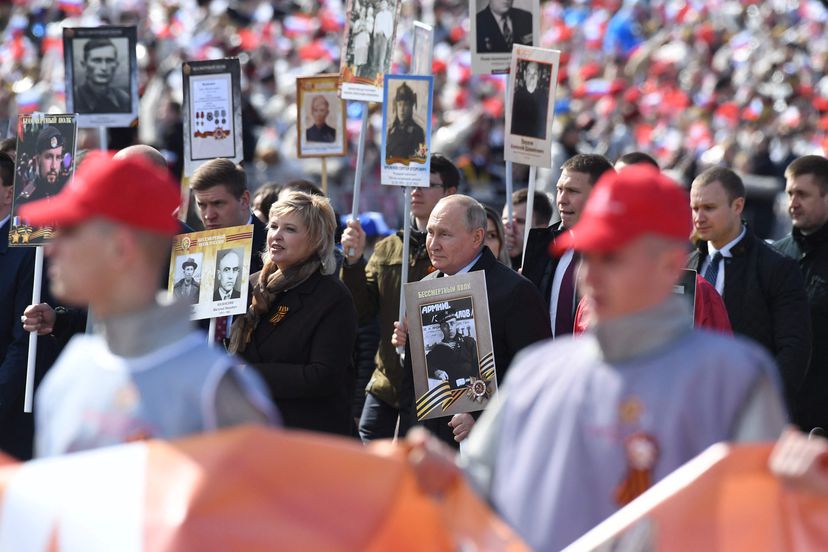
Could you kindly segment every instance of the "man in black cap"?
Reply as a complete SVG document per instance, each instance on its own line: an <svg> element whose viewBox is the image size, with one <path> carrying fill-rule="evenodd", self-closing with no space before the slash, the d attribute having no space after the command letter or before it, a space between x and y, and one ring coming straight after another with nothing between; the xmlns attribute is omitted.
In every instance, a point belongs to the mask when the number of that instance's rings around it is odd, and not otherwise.
<svg viewBox="0 0 828 552"><path fill-rule="evenodd" d="M451 311L443 311L436 314L433 319L433 323L438 323L443 334L443 340L435 345L428 353L426 357L429 379L448 381L451 388L459 388L464 387L472 376L479 377L479 372L476 341L472 337L464 336L458 332L456 314Z"/></svg>
<svg viewBox="0 0 828 552"><path fill-rule="evenodd" d="M35 172L34 179L26 183L18 194L16 202L20 203L50 197L57 194L62 187L63 181L61 173L61 166L63 162L65 143L64 137L55 127L47 125L43 127L37 135L35 151L33 158Z"/></svg>
<svg viewBox="0 0 828 552"><path fill-rule="evenodd" d="M83 49L83 59L79 62L86 74L83 84L75 86L74 95L74 109L77 113L86 114L113 113L127 113L131 112L130 97L125 90L111 86L119 65L117 48L110 39L103 39L92 39L86 42Z"/></svg>
<svg viewBox="0 0 828 552"><path fill-rule="evenodd" d="M199 297L200 287L194 278L194 273L198 266L193 257L188 257L181 266L185 276L174 285L173 295L177 298L182 298L191 303L197 303Z"/></svg>
<svg viewBox="0 0 828 552"><path fill-rule="evenodd" d="M413 120L413 110L417 103L416 93L404 82L397 89L394 102L395 120L388 132L386 143L386 163L390 163L401 158L406 159L414 157L421 144L425 143L425 134L422 127Z"/></svg>

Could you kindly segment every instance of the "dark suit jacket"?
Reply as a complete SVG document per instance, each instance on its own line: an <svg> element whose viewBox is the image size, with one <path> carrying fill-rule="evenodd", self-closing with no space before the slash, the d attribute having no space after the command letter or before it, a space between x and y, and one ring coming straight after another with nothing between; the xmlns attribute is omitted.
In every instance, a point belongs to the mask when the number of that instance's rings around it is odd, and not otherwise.
<svg viewBox="0 0 828 552"><path fill-rule="evenodd" d="M506 43L502 34L502 30L498 25L494 15L488 7L476 14L477 53L511 53L511 49ZM512 25L513 39L514 44L532 45L532 13L512 7L509 14Z"/></svg>
<svg viewBox="0 0 828 552"><path fill-rule="evenodd" d="M805 377L811 350L811 334L809 310L802 273L794 260L786 257L758 238L748 228L744 238L731 249L732 258L725 258L725 281L723 298L734 333L749 337L765 347L775 358L780 371L789 410L795 405L795 397ZM698 248L689 257L687 267L699 271L707 255L707 242L701 242Z"/></svg>
<svg viewBox="0 0 828 552"><path fill-rule="evenodd" d="M494 353L498 385L502 385L512 361L519 351L532 344L551 337L549 317L541 296L531 282L498 261L488 247L484 247L483 254L470 271L483 270L485 274ZM400 395L401 411L401 428L407 428L416 421L414 389L410 350L407 345L405 367ZM446 442L456 447L451 429L447 427L448 417L425 421L426 427ZM424 279L439 277L440 271L431 274Z"/></svg>
<svg viewBox="0 0 828 552"><path fill-rule="evenodd" d="M231 300L240 298L240 291L234 289L229 298ZM214 289L213 302L222 300L218 289L216 289L215 291Z"/></svg>
<svg viewBox="0 0 828 552"><path fill-rule="evenodd" d="M526 277L537 287L544 299L544 305L550 305L552 285L559 258L549 254L549 248L554 241L564 230L557 224L546 228L536 228L530 229L526 252L526 257L522 273Z"/></svg>
<svg viewBox="0 0 828 552"><path fill-rule="evenodd" d="M29 334L23 330L20 318L32 299L35 250L29 247L8 247L9 220L0 229L0 307L0 450L24 460L32 457L33 415L23 413L25 384L28 353ZM53 341L45 336L38 339L36 370L37 383L56 357L57 352ZM43 289L43 299L48 300L47 290Z"/></svg>
<svg viewBox="0 0 828 552"><path fill-rule="evenodd" d="M252 246L252 254L250 264L250 274L253 274L263 269L263 262L260 254L265 250L266 246L267 228L265 224L255 216L252 216L253 231Z"/></svg>
<svg viewBox="0 0 828 552"><path fill-rule="evenodd" d="M314 125L306 129L306 140L312 142L332 143L336 141L336 130L325 123L324 123L322 127L318 127Z"/></svg>
<svg viewBox="0 0 828 552"><path fill-rule="evenodd" d="M350 293L337 277L317 272L302 284L281 294L273 304L269 313L261 318L253 333L251 341L242 355L263 377L287 427L352 436L352 421L350 407L353 372L352 355L356 337L357 315ZM257 273L250 281L258 281Z"/></svg>

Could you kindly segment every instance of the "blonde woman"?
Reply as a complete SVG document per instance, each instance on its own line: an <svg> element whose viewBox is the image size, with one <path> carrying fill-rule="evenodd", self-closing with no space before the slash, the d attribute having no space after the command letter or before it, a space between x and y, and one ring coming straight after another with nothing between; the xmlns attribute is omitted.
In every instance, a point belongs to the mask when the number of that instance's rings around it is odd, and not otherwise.
<svg viewBox="0 0 828 552"><path fill-rule="evenodd" d="M230 350L242 356L265 380L287 427L347 435L353 434L350 404L352 377L352 356L357 326L357 315L350 293L333 273L335 272L334 247L335 215L327 198L292 191L270 208L263 270L251 276L252 302L247 313L236 320L231 331Z"/></svg>

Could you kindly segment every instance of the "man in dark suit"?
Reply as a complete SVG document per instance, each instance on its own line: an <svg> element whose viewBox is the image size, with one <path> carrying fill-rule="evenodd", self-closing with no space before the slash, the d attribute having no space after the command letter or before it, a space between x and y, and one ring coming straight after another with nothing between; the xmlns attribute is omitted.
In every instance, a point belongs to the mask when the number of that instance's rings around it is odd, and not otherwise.
<svg viewBox="0 0 828 552"><path fill-rule="evenodd" d="M575 284L579 260L572 249L561 255L553 255L550 250L550 246L556 238L569 230L579 219L594 185L605 172L614 170L609 161L601 155L593 154L577 154L563 164L561 175L557 184L556 205L561 218L560 222L546 228L531 229L526 250L526 257L523 267L523 275L535 284L544 298L544 302L550 313L551 328L555 336L572 333L577 300L575 289Z"/></svg>
<svg viewBox="0 0 828 552"><path fill-rule="evenodd" d="M428 221L427 249L433 265L437 270L424 278L429 279L481 270L485 273L494 357L498 382L502 383L515 355L526 347L551 336L548 317L538 290L525 278L499 262L484 244L487 221L485 210L476 200L464 195L453 195L439 200ZM476 419L470 413L453 415L447 425L444 419L428 420L424 425L443 440L455 446L467 436ZM400 400L401 417L406 416L406 422L415 420L414 409L415 400L410 351L407 351ZM397 329L393 339L396 347L407 341L404 331Z"/></svg>
<svg viewBox="0 0 828 552"><path fill-rule="evenodd" d="M732 170L722 167L714 167L697 176L692 184L690 196L694 227L700 240L697 249L689 257L688 268L694 269L712 284L723 298L734 333L749 337L765 347L775 358L783 384L789 412L796 412L798 392L805 378L811 351L810 313L802 273L795 260L784 256L756 236L741 220L745 199L745 189L741 178Z"/></svg>
<svg viewBox="0 0 828 552"><path fill-rule="evenodd" d="M32 413L23 413L25 382L27 364L29 335L21 325L20 318L31 299L34 270L34 248L24 247L9 247L8 236L10 230L13 187L14 162L9 155L0 152L0 267L0 366L0 450L23 460L31 459L34 425ZM48 351L50 343L42 339L38 341L37 370L39 377L55 358L56 353Z"/></svg>
<svg viewBox="0 0 828 552"><path fill-rule="evenodd" d="M215 288L213 301L219 301L236 299L240 298L240 291L237 287L237 283L240 270L241 259L237 250L233 249L222 250L217 253Z"/></svg>
<svg viewBox="0 0 828 552"><path fill-rule="evenodd" d="M250 206L250 193L247 187L246 175L243 169L227 159L212 159L199 167L193 174L190 180L190 186L193 192L198 212L205 229L211 230L252 224L254 228L252 242L253 252L250 263L250 274L261 271L263 264L260 254L265 250L267 230L265 224L252 214Z"/></svg>
<svg viewBox="0 0 828 552"><path fill-rule="evenodd" d="M313 142L334 143L336 139L336 130L326 124L326 119L329 114L329 104L326 98L321 95L315 95L311 101L311 113L314 124L306 130L306 141Z"/></svg>
<svg viewBox="0 0 828 552"><path fill-rule="evenodd" d="M511 53L513 44L532 45L533 36L532 13L512 7L514 0L489 0L488 5L476 14L477 53Z"/></svg>

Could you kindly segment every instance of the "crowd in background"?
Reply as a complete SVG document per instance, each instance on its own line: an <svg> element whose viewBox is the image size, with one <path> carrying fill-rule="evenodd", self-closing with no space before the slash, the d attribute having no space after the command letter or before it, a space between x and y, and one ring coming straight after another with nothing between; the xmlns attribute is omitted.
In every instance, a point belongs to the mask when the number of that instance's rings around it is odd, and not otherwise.
<svg viewBox="0 0 828 552"><path fill-rule="evenodd" d="M775 193L782 189L782 169L798 155L824 152L828 128L828 79L823 76L828 59L827 10L818 0L755 2L746 1L611 1L541 2L541 47L562 50L556 97L554 168L539 173L538 187L551 192L562 162L576 153L599 153L613 159L630 150L650 152L670 174L687 184L706 166L722 163L745 174L771 178L747 180L749 188L771 208ZM321 165L318 159L296 159L295 76L338 72L346 6L343 0L273 2L258 0L129 0L117 2L66 0L4 3L0 8L3 37L0 57L0 119L13 122L18 112L60 112L66 109L61 30L65 26L137 25L141 121L138 129L111 129L109 145L113 150L138 141L159 147L179 174L182 166L181 61L237 56L241 60L245 163L253 190L267 182L310 176L319 180ZM452 0L403 2L391 72L406 72L410 62L412 22L417 19L435 26L433 70L435 80L433 149L459 161L467 192L489 204L504 203L503 133L505 77L470 74L468 2ZM401 193L379 185L379 134L381 105L371 105L371 131L366 138L361 209L383 212L391 227L401 223ZM348 105L350 154L328 162L330 195L338 212L349 212L362 103ZM776 225L768 209L756 226L761 236L779 235L784 229ZM515 165L515 188L526 186L527 167ZM95 148L98 134L85 131L78 147Z"/></svg>

